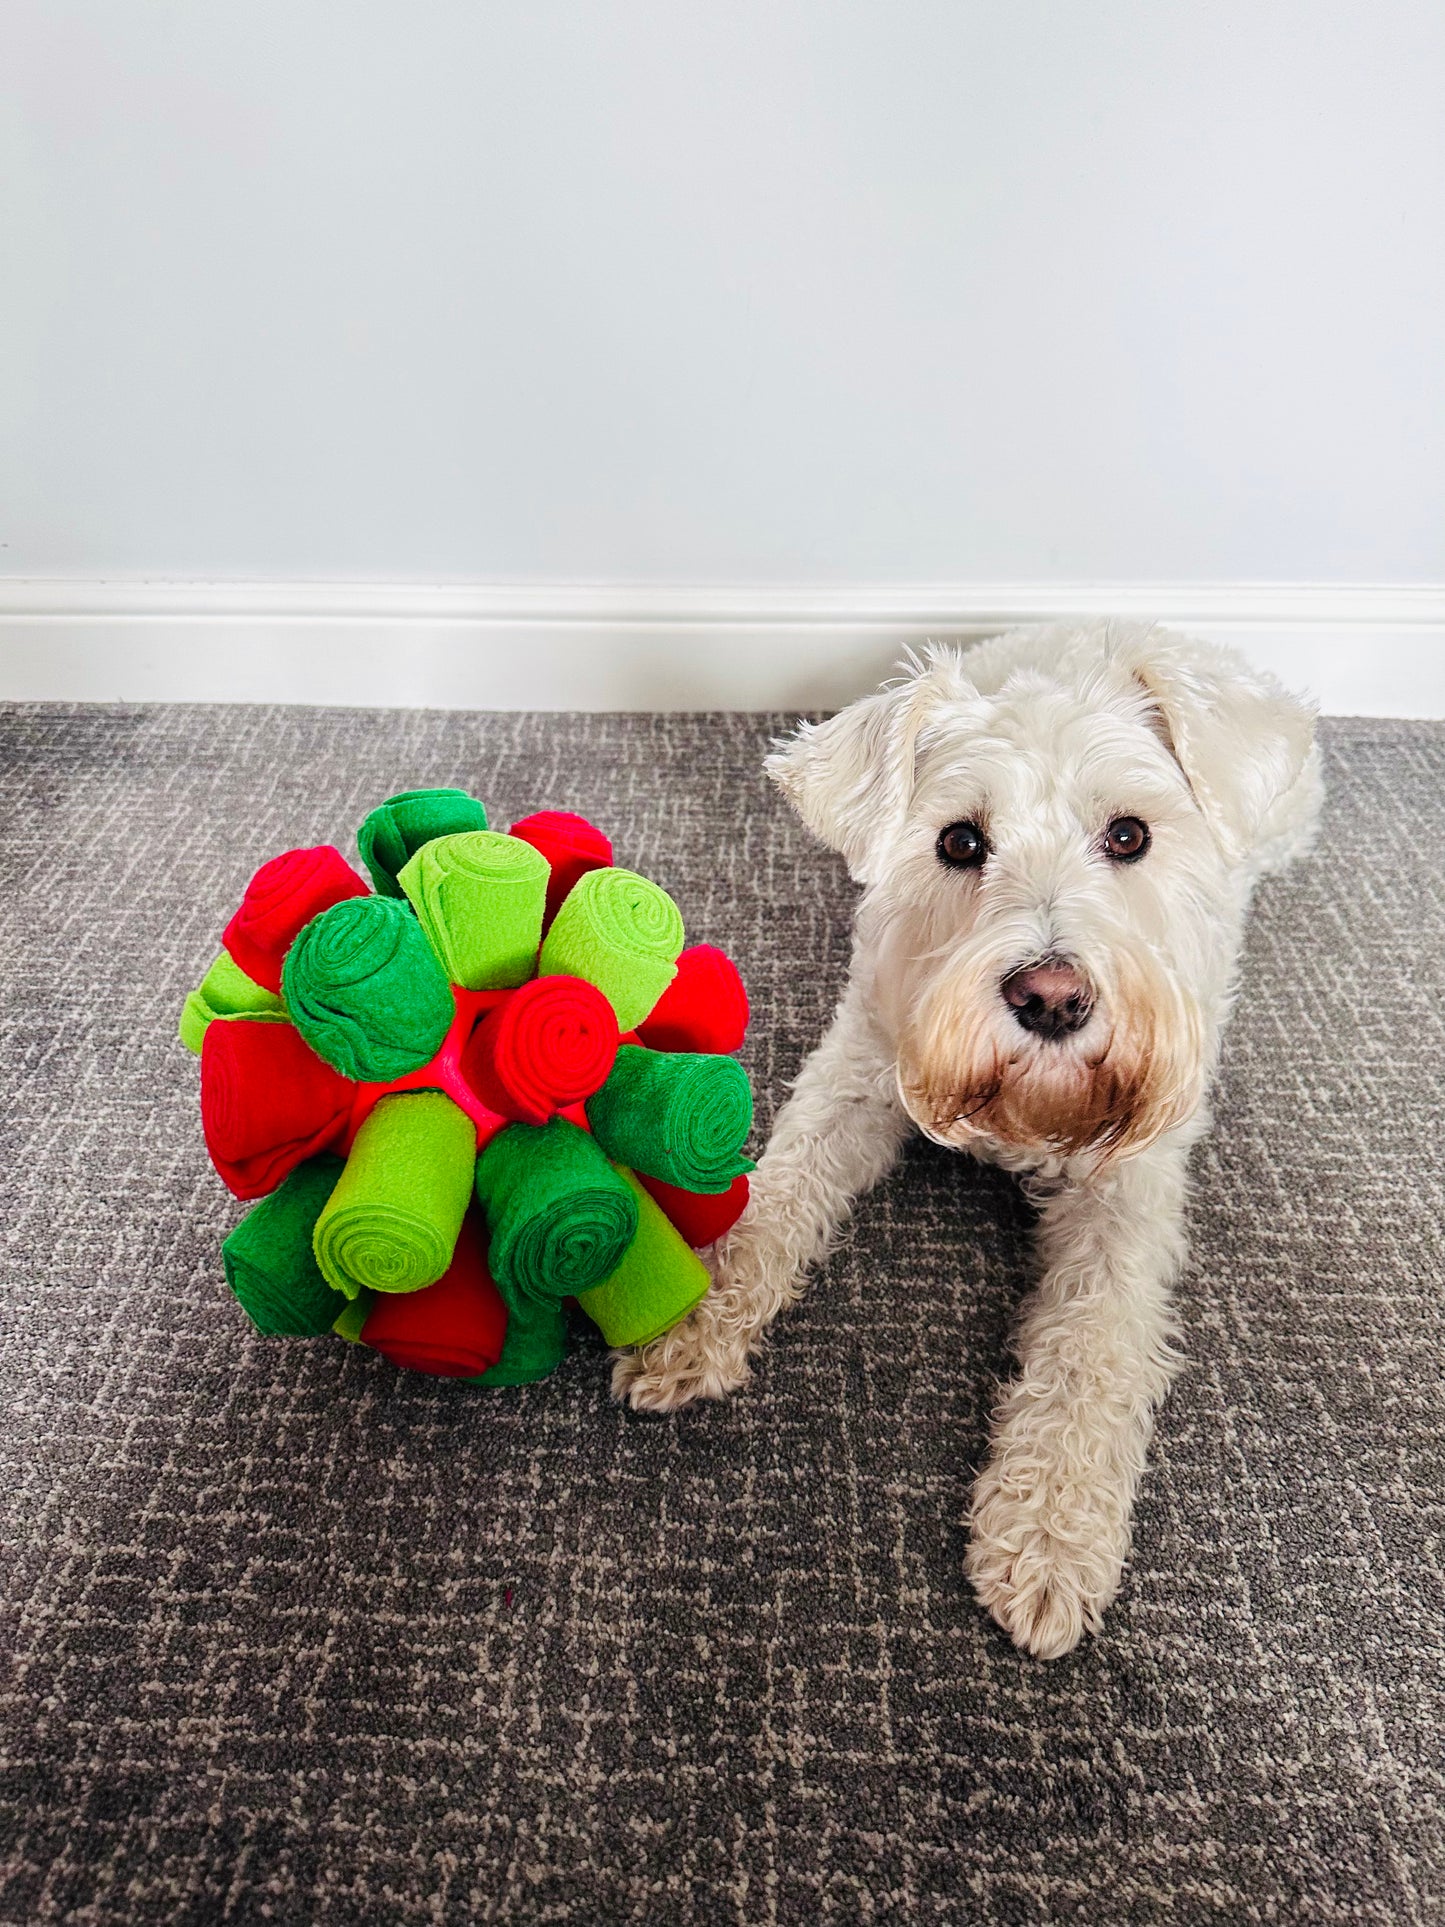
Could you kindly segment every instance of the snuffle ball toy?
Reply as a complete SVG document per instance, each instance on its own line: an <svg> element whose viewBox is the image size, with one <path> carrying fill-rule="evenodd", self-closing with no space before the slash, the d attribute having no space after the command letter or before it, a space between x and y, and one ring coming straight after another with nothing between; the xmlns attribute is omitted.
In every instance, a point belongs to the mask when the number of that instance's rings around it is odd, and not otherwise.
<svg viewBox="0 0 1445 1927"><path fill-rule="evenodd" d="M699 1251L733 1224L747 1202L752 1095L735 1052L749 1020L746 993L730 959L706 943L684 949L683 921L671 897L645 878L614 866L608 838L578 815L544 811L494 833L481 803L460 789L422 789L389 798L361 824L357 843L374 890L329 846L288 851L260 867L222 937L224 948L182 1010L180 1039L199 1056L204 1139L216 1169L237 1198L257 1202L221 1247L226 1280L257 1328L268 1335L341 1335L411 1369L493 1387L531 1382L552 1372L566 1352L565 1301L575 1299L613 1346L645 1343L682 1319L709 1289Z"/></svg>

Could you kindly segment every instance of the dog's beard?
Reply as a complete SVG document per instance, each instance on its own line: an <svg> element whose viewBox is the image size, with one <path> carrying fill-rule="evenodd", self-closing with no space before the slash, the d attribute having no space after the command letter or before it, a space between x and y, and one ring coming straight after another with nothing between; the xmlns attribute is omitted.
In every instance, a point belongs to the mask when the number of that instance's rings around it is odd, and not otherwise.
<svg viewBox="0 0 1445 1927"><path fill-rule="evenodd" d="M1091 1019L1078 1033L1060 1040L1043 1039L1021 1030L1001 1004L996 958L947 973L925 991L913 1019L904 1027L899 1050L899 1084L907 1109L929 1136L957 1148L987 1144L1025 1153L1120 1155L1140 1149L1192 1114L1201 1099L1204 1077L1203 1020L1198 1006L1145 950L1114 952L1107 977L1094 976L1099 995Z"/></svg>

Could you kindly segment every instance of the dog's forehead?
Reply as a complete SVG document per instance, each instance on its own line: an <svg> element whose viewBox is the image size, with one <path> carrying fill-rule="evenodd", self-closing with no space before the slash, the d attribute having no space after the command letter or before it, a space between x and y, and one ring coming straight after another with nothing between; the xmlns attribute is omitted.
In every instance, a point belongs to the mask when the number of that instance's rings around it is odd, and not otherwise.
<svg viewBox="0 0 1445 1927"><path fill-rule="evenodd" d="M1030 669L1016 674L994 693L969 695L937 704L919 734L916 749L915 794L921 797L967 792L981 803L1030 808L1044 798L1075 798L1090 805L1102 794L1132 790L1171 794L1184 786L1181 771L1160 734L1146 698L1130 680L1097 674L1074 678Z"/></svg>

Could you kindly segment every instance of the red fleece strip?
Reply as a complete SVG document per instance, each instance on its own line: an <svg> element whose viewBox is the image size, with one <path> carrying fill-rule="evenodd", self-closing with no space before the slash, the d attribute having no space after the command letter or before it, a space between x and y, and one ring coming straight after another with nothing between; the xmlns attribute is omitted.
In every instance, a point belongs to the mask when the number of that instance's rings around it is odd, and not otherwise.
<svg viewBox="0 0 1445 1927"><path fill-rule="evenodd" d="M750 1015L747 995L737 968L723 951L707 943L685 948L678 959L677 975L638 1031L643 1043L654 1050L702 1052L727 1055L737 1050L743 1042Z"/></svg>
<svg viewBox="0 0 1445 1927"><path fill-rule="evenodd" d="M529 980L478 1025L462 1053L462 1076L489 1109L513 1120L540 1125L566 1107L592 1095L610 1074L619 1044L613 1008L602 992L579 978L561 975Z"/></svg>
<svg viewBox="0 0 1445 1927"><path fill-rule="evenodd" d="M611 867L614 855L609 838L586 819L571 812L543 811L514 822L509 833L531 844L546 858L552 870L547 892L544 930L549 925L565 897L582 875L596 868Z"/></svg>
<svg viewBox="0 0 1445 1927"><path fill-rule="evenodd" d="M488 1269L476 1207L465 1218L450 1267L437 1283L413 1293L379 1294L362 1330L361 1340L397 1366L442 1377L473 1377L488 1371L502 1357L508 1312Z"/></svg>
<svg viewBox="0 0 1445 1927"><path fill-rule="evenodd" d="M713 1196L693 1193L638 1172L638 1180L666 1215L687 1244L699 1249L714 1242L730 1229L741 1215L749 1199L749 1182L746 1174L739 1175L725 1192Z"/></svg>
<svg viewBox="0 0 1445 1927"><path fill-rule="evenodd" d="M301 1162L341 1143L348 1125L355 1087L318 1058L290 1024L239 1019L208 1024L202 1046L200 1096L204 1139L216 1169L233 1193L243 1199L257 1199L274 1191Z"/></svg>
<svg viewBox="0 0 1445 1927"><path fill-rule="evenodd" d="M223 932L223 944L237 965L255 981L274 993L281 991L282 965L287 951L303 927L324 910L345 899L369 894L368 888L333 846L318 846L285 852L262 865L251 879L242 902Z"/></svg>

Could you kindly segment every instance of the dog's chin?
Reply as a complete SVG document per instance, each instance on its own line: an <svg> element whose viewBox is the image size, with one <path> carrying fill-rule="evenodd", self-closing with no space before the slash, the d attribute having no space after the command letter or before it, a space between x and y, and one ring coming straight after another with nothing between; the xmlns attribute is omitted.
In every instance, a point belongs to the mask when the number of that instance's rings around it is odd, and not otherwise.
<svg viewBox="0 0 1445 1927"><path fill-rule="evenodd" d="M1101 1159L1134 1154L1189 1117L1200 1102L1204 1071L1197 1024L1093 1023L1077 1037L1058 1041L1007 1038L991 1015L987 1021L931 1023L926 1034L906 1037L899 1058L899 1087L906 1109L926 1136L948 1147L1043 1159L1091 1154Z"/></svg>

